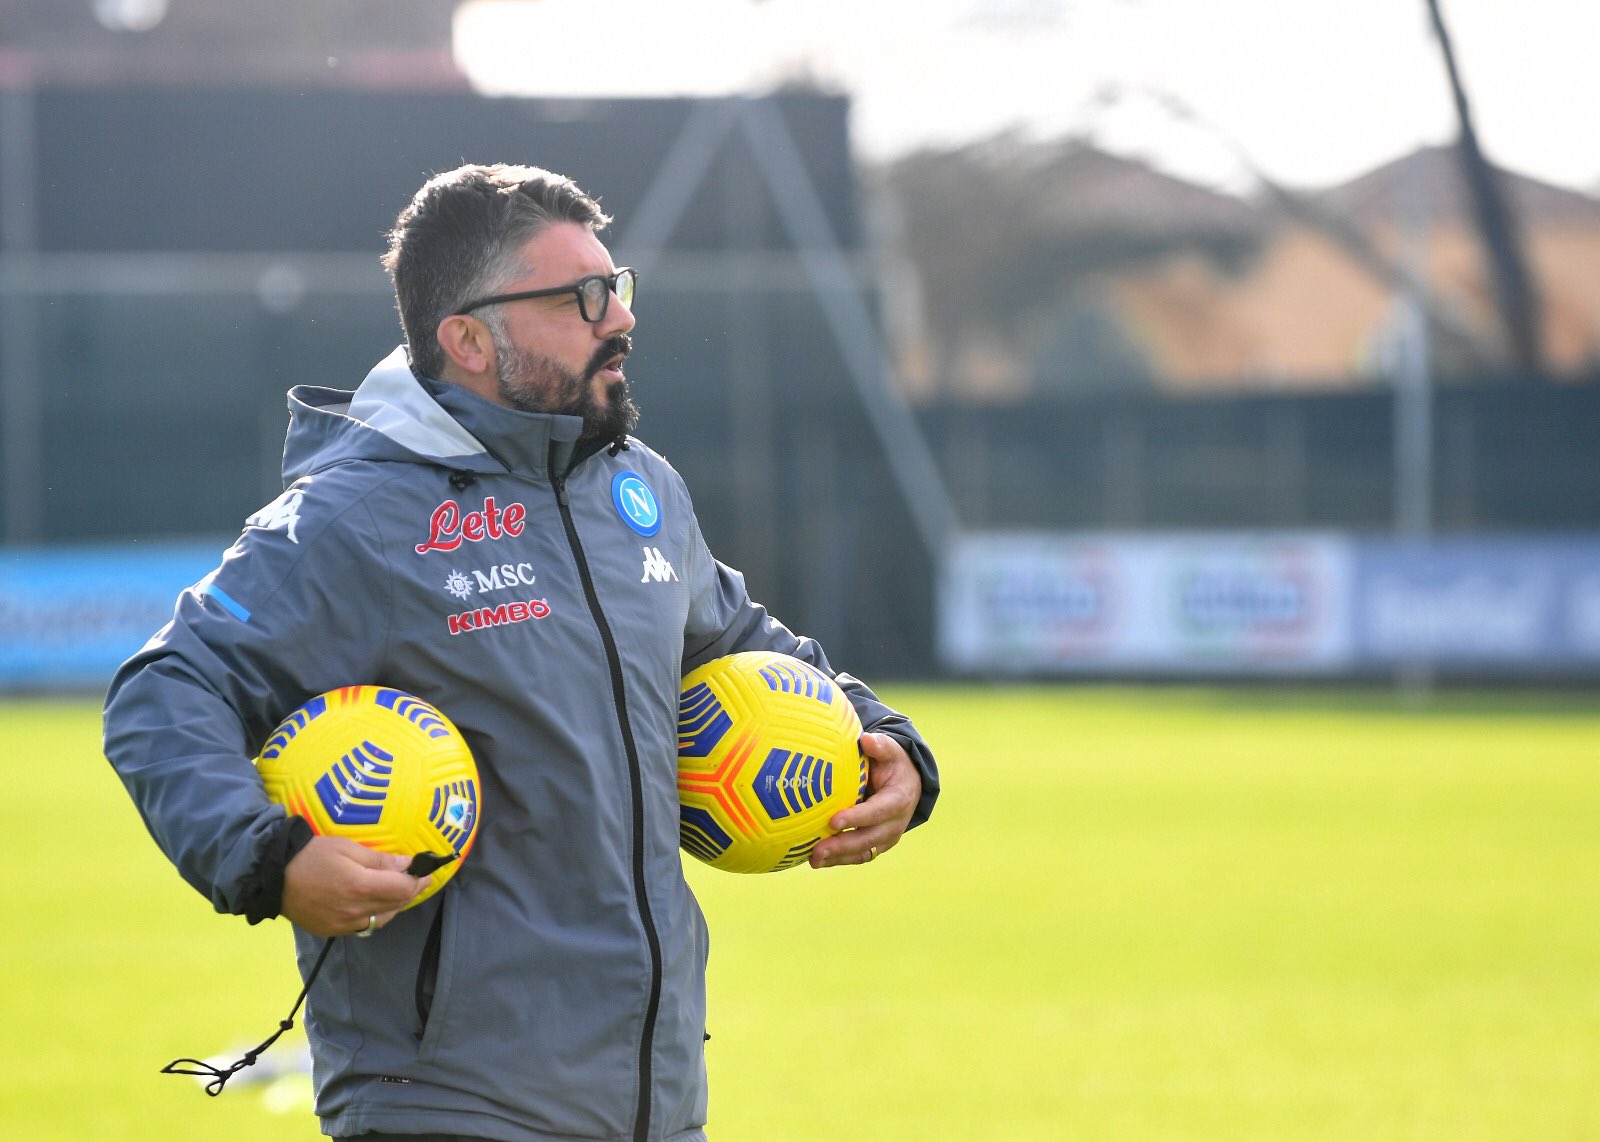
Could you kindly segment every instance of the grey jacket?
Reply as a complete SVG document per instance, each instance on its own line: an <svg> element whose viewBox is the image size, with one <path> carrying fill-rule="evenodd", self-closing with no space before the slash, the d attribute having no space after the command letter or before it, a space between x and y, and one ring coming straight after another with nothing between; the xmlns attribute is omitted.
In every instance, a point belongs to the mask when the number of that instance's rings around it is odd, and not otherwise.
<svg viewBox="0 0 1600 1142"><path fill-rule="evenodd" d="M339 939L307 1001L318 1109L325 1132L440 1131L503 1139L698 1139L707 1114L704 1066L706 925L680 869L675 757L679 683L684 672L719 655L756 647L794 654L835 675L817 644L793 634L748 598L741 576L710 556L682 480L664 459L630 438L625 449L579 447L579 419L515 412L448 385L416 380L398 349L353 393L303 386L291 391L284 494L253 517L215 571L179 598L173 620L118 672L106 702L104 746L160 847L218 910L261 918L277 913L283 867L304 828L266 800L251 760L280 718L309 697L341 685L375 682L419 694L446 712L468 738L484 784L480 832L472 854L444 890L365 940ZM868 728L896 735L917 763L925 785L915 821L926 819L938 791L932 756L913 727L849 675L836 674ZM322 942L296 931L302 972Z"/></svg>

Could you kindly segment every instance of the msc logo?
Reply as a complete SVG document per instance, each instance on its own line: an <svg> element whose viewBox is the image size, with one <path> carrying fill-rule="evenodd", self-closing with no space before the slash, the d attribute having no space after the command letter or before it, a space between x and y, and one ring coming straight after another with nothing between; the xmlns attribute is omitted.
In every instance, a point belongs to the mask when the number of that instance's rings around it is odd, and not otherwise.
<svg viewBox="0 0 1600 1142"><path fill-rule="evenodd" d="M653 536L659 531L661 524L660 506L652 489L637 473L625 471L617 474L612 481L612 494L614 503L619 513L628 526L641 536L648 538Z"/></svg>
<svg viewBox="0 0 1600 1142"><path fill-rule="evenodd" d="M487 570L473 570L470 574L452 569L445 581L445 590L464 601L475 593L489 593L511 588L534 585L536 578L530 562L496 564Z"/></svg>
<svg viewBox="0 0 1600 1142"><path fill-rule="evenodd" d="M678 578L670 563L658 548L646 546L643 550L643 573L640 583L653 581L664 582L671 580L676 581Z"/></svg>
<svg viewBox="0 0 1600 1142"><path fill-rule="evenodd" d="M546 599L531 599L503 604L493 607L484 607L449 616L448 624L451 636L548 617L552 611Z"/></svg>

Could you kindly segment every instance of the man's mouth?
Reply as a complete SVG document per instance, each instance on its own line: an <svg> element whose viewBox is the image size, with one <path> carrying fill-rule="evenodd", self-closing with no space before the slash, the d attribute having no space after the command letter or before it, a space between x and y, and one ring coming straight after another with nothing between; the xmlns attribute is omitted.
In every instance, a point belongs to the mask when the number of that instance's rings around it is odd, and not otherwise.
<svg viewBox="0 0 1600 1142"><path fill-rule="evenodd" d="M610 384L625 379L623 373L623 363L631 351L631 341L624 337L612 338L602 349L610 351L607 356L597 358L589 372L590 377L604 376Z"/></svg>

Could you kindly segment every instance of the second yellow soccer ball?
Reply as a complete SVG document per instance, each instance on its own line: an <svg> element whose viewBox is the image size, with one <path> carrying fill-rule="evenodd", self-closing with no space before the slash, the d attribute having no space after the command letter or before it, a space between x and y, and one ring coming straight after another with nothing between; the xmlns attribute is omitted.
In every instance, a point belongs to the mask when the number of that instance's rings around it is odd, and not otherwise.
<svg viewBox="0 0 1600 1142"><path fill-rule="evenodd" d="M774 652L754 651L728 655L701 666L683 679L678 722L678 779L681 847L699 860L725 871L751 873L778 871L806 861L817 841L835 832L827 824L836 812L862 800L867 790L867 761L859 747L862 726L846 695L830 677L801 660Z"/></svg>

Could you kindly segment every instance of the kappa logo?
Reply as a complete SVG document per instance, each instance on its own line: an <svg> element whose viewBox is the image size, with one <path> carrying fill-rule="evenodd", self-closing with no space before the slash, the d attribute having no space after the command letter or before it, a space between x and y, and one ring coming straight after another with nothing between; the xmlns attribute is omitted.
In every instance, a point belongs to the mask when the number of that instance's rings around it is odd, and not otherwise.
<svg viewBox="0 0 1600 1142"><path fill-rule="evenodd" d="M431 551L452 551L467 543L521 536L526 523L526 508L521 502L514 502L501 509L493 496L485 498L483 509L464 512L455 500L446 500L433 510L430 519L430 533L427 541L414 547L419 555Z"/></svg>
<svg viewBox="0 0 1600 1142"><path fill-rule="evenodd" d="M266 530L283 530L291 542L298 543L296 533L299 511L304 493L298 489L290 489L246 520L246 525Z"/></svg>
<svg viewBox="0 0 1600 1142"><path fill-rule="evenodd" d="M487 570L475 569L470 574L453 569L445 579L445 589L454 596L464 601L476 593L490 593L521 586L533 586L537 579L529 562L496 564Z"/></svg>
<svg viewBox="0 0 1600 1142"><path fill-rule="evenodd" d="M640 583L654 581L661 582L676 581L678 577L670 563L658 548L646 546L643 549L643 573Z"/></svg>
<svg viewBox="0 0 1600 1142"><path fill-rule="evenodd" d="M541 620L552 614L547 599L530 599L503 604L493 607L481 607L448 617L448 626L452 636L533 620Z"/></svg>

